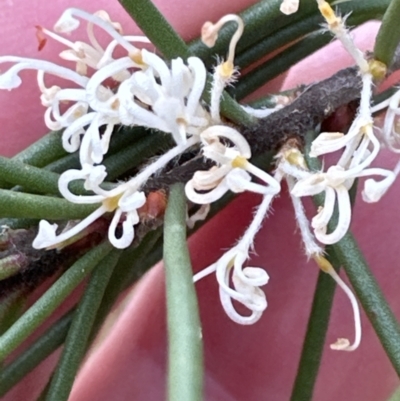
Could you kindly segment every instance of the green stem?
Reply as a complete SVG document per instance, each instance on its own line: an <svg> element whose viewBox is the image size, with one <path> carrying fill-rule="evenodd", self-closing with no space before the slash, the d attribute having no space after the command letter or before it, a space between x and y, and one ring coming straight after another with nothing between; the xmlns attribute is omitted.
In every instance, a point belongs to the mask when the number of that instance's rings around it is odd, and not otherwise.
<svg viewBox="0 0 400 401"><path fill-rule="evenodd" d="M186 201L183 184L176 184L171 187L165 218L164 229L164 257L166 280L167 312L167 318L169 345L168 368L168 397L169 401L189 400L194 401L203 399L203 370L202 337L197 301L194 284L192 278L192 271L189 253L186 240Z"/></svg>
<svg viewBox="0 0 400 401"><path fill-rule="evenodd" d="M383 17L382 22L376 38L374 49L374 55L376 59L382 62L389 67L391 65L395 51L400 41L400 26L399 22L400 12L400 0L391 0Z"/></svg>
<svg viewBox="0 0 400 401"><path fill-rule="evenodd" d="M0 217L13 218L45 219L48 220L67 220L80 219L84 218L101 205L98 204L93 205L79 204L75 204L63 199L38 195L29 194L0 189Z"/></svg>
<svg viewBox="0 0 400 401"><path fill-rule="evenodd" d="M66 298L72 291L95 267L111 250L112 246L107 242L105 242L88 252L68 269L42 296L39 300L18 319L13 326L0 337L0 362L6 357L22 343Z"/></svg>
<svg viewBox="0 0 400 401"><path fill-rule="evenodd" d="M67 335L75 310L75 308L65 314L44 332L41 336L13 361L4 367L0 375L0 397L4 395L30 372L41 362L55 351L59 347L63 344Z"/></svg>
<svg viewBox="0 0 400 401"><path fill-rule="evenodd" d="M48 401L67 401L76 375L80 365L84 357L87 345L97 311L99 307L107 285L120 256L121 250L113 250L101 261L93 272L73 318L64 346L61 358L54 373L46 399Z"/></svg>
<svg viewBox="0 0 400 401"><path fill-rule="evenodd" d="M331 311L336 284L334 280L324 272L320 271L319 274L307 328L297 373L290 401L311 401L321 361ZM327 253L327 258L337 271L339 267L339 262L335 256L332 248L328 246L326 249Z"/></svg>

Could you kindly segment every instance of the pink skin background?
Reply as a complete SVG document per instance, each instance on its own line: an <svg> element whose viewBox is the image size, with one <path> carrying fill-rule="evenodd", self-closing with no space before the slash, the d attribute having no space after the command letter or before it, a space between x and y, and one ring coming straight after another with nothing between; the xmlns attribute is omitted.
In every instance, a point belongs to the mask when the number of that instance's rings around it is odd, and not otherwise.
<svg viewBox="0 0 400 401"><path fill-rule="evenodd" d="M318 271L314 263L306 261L288 195L284 189L256 239L256 254L249 265L265 267L271 277L265 289L269 305L261 320L253 326L239 326L229 320L220 306L215 278L211 275L197 284L205 350L205 397L207 401L259 400L280 401L289 400L299 358ZM163 267L159 264L151 270L135 289L108 337L86 361L77 378L69 401L95 400L100 401L147 400L165 400L166 354L167 350ZM366 316L362 315L363 338L359 349L352 353L330 351L328 344L340 337L353 338L352 314L349 303L341 291L336 292L320 373L313 400L326 401L386 400L399 382ZM57 52L62 48L49 40L42 52L38 53L34 26L40 24L51 28L65 8L76 6L92 12L105 8L114 19L121 22L126 33L135 33L137 29L116 0L79 1L75 0L30 0L29 5L17 0L3 0L0 10L1 35L0 40L0 53L57 60ZM367 259L393 310L400 317L398 258L398 221L395 217L400 188L396 182L379 204L366 204L358 200L354 214L352 228ZM11 92L0 91L0 154L11 156L47 132L43 119L34 72L23 72L23 86ZM260 200L257 196L246 194L240 197L189 240L194 271L199 271L213 262L238 239L249 222L253 210ZM254 2L245 0L208 1L156 0L156 4L171 23L185 39L196 38L204 21L214 20L227 13L238 12ZM289 88L329 76L339 69L352 64L351 60L337 43L333 43L302 62L270 85L268 89ZM5 401L34 400L41 391L56 360L57 352L45 361L5 397ZM356 31L356 39L362 49L371 49L378 24L372 23ZM397 157L385 154L374 164L391 168Z"/></svg>

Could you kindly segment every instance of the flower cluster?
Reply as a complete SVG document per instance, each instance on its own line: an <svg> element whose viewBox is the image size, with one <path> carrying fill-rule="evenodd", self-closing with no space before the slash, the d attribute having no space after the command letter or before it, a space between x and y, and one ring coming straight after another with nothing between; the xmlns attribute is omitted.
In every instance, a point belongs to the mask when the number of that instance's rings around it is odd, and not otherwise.
<svg viewBox="0 0 400 401"><path fill-rule="evenodd" d="M66 152L79 152L80 168L65 171L59 178L59 190L64 199L77 204L98 204L97 209L80 222L57 235L58 226L42 219L33 246L38 249L62 247L104 214L112 214L107 237L116 248L127 248L135 237L135 225L139 223L139 212L146 202L146 196L142 189L147 180L175 158L194 145L200 146L203 157L213 162L213 167L206 171L197 171L185 186L186 197L201 208L187 220L189 225L206 216L210 205L229 191L236 193L250 191L261 195L262 199L249 226L239 241L214 263L194 276L194 282L214 272L218 282L222 306L232 320L241 324L252 324L259 320L267 305L266 297L261 287L268 283L269 275L261 267L244 267L254 244L254 240L275 196L280 192L282 180L287 182L306 256L313 258L321 269L331 275L348 296L353 307L355 324L355 340L352 345L345 338L332 345L333 349L351 351L357 348L361 338L360 316L356 299L351 291L324 257L324 246L339 242L349 229L352 214L349 191L356 179L366 177L362 194L365 202L377 202L392 184L400 169L400 161L393 171L371 167L383 144L396 153L400 152L399 140L400 91L381 104L371 107L373 80L385 75L385 66L374 60L370 60L355 46L342 18L336 15L326 0L316 0L330 30L354 59L363 80L359 110L347 133L323 132L311 144L310 157L316 157L342 150L338 162L319 171L310 171L300 148L287 142L278 152L272 176L251 163L251 148L245 137L234 127L223 124L220 114L220 104L224 88L235 81L238 71L234 64L235 49L244 29L243 22L237 15L227 15L214 24L208 21L202 28L202 41L212 48L222 25L234 21L238 27L231 40L226 61L220 60L214 70L209 108L200 100L206 84L207 73L202 60L194 56L184 60L177 58L168 63L156 54L136 44L150 44L145 36L123 36L121 26L102 11L92 15L74 8L65 11L52 31L38 27L40 46L44 45L47 36L58 41L68 48L59 55L65 60L75 62L74 70L47 61L8 56L0 57L0 64L13 63L11 67L0 75L0 89L12 89L21 85L20 70L36 69L46 125L53 130L63 129L62 144ZM108 151L114 128L121 125L140 126L164 132L172 136L175 146L149 164L135 176L125 182L116 183L111 187L103 185L108 174L102 160ZM324 194L324 202L310 222L304 210L301 197ZM78 27L81 19L87 21L88 42L72 42L64 36ZM373 113L388 107L381 140L374 134ZM71 87L47 86L45 77L50 74L71 82ZM282 0L281 11L286 14L296 13L300 0ZM104 30L111 39L106 47L101 46L94 33L94 25ZM81 179L88 194L78 195L71 191L69 183ZM266 118L274 110L256 110L246 107L245 111L257 118ZM243 304L251 313L244 316L237 311L233 301ZM337 227L331 228L335 208L338 213ZM115 57L117 47L122 48L122 56ZM378 182L372 176L385 177Z"/></svg>
<svg viewBox="0 0 400 401"><path fill-rule="evenodd" d="M93 15L74 8L65 11L54 27L54 32L38 26L38 36L43 46L45 35L60 42L68 48L60 54L61 58L77 63L74 70L45 61L8 56L0 57L0 63L15 63L12 67L0 75L0 88L10 90L20 85L19 72L26 69L37 70L38 84L42 93L41 100L46 109L44 116L47 126L53 130L63 129L62 141L64 149L68 152L79 151L81 169L64 171L59 180L59 192L69 201L81 204L100 204L99 208L88 217L66 232L56 236L57 225L52 225L45 221L40 222L38 235L33 244L34 248L52 248L71 238L105 213L114 213L109 229L109 239L115 247L122 248L129 246L135 236L133 226L139 222L138 209L144 205L146 197L140 189L148 178L172 159L197 142L198 136L209 124L210 116L201 103L201 96L206 82L206 70L200 58L190 57L185 64L181 58L173 59L170 66L156 54L145 49L139 49L133 44L150 42L146 37L134 36L123 36L120 25L112 21L104 10ZM158 130L171 134L176 143L175 147L153 163L137 176L125 183L117 184L109 192L101 187L108 173L102 163L116 125L141 126ZM68 34L79 26L79 19L88 21L88 43L70 41L60 34ZM46 87L45 79L48 73L72 82L71 87L62 89L57 86ZM69 183L75 180L84 180L84 186L92 195L77 196L69 190ZM99 43L94 33L94 26L101 27L112 39L105 49ZM117 45L123 49L123 57L113 58ZM122 235L117 239L116 230L122 220Z"/></svg>
<svg viewBox="0 0 400 401"><path fill-rule="evenodd" d="M240 192L247 190L262 194L263 199L248 229L238 243L213 264L196 275L195 281L214 271L220 287L220 296L223 307L232 320L242 324L251 324L257 321L267 306L265 295L259 287L268 283L268 276L264 270L254 267L243 267L253 243L254 238L267 212L273 198L280 190L279 182L283 179L287 181L297 221L303 241L306 255L315 260L320 268L334 279L350 299L354 314L355 330L355 339L352 345L347 339L341 339L330 347L337 350L351 351L357 348L361 339L361 325L358 305L353 293L323 256L323 245L338 243L348 231L351 221L351 206L349 192L356 178L367 177L361 197L367 202L377 202L393 182L400 169L400 162L393 171L371 167L382 145L374 133L372 112L389 107L383 130L384 143L391 149L398 153L398 138L396 117L399 113L399 92L386 102L371 108L371 103L373 80L385 75L385 66L374 60L368 60L355 45L342 18L338 17L326 1L317 0L318 6L327 23L329 29L343 44L358 66L362 79L361 101L357 115L347 133L331 132L321 133L312 143L309 157L315 157L342 150L342 154L336 164L327 167L325 171L310 171L301 152L295 147L286 146L278 153L274 178L264 172L260 172L248 162L250 152L239 133L226 128L214 127L202 133L203 155L218 164L207 172L197 172L186 187L187 196L193 202L204 204L215 201L227 191ZM324 193L324 203L312 220L310 225L301 201L303 196L312 196ZM299 1L285 1L281 4L281 10L285 15L296 11ZM242 303L251 313L246 316L240 315L232 304L232 300ZM338 211L338 221L335 228L329 227L336 207ZM249 172L268 185L252 183ZM221 142L220 137L227 138L235 146L231 147ZM370 176L383 176L383 180L377 181ZM229 284L232 279L233 289Z"/></svg>

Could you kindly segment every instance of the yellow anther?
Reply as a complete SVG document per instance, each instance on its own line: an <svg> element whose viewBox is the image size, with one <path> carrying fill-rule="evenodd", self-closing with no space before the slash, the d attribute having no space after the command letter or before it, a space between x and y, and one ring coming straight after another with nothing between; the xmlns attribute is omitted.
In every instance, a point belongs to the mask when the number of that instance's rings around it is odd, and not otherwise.
<svg viewBox="0 0 400 401"><path fill-rule="evenodd" d="M291 148L285 152L284 157L287 161L289 163L292 165L299 167L303 169L307 169L307 167L303 154L297 149Z"/></svg>
<svg viewBox="0 0 400 401"><path fill-rule="evenodd" d="M248 163L247 159L245 157L241 156L234 157L236 158L232 160L231 164L233 168L240 168L245 169Z"/></svg>
<svg viewBox="0 0 400 401"><path fill-rule="evenodd" d="M141 51L140 50L136 50L136 51L129 54L129 56L135 63L139 65L143 65L144 66L145 64L143 60Z"/></svg>
<svg viewBox="0 0 400 401"><path fill-rule="evenodd" d="M114 110L118 110L120 106L120 103L118 99L116 99L112 102L111 107Z"/></svg>
<svg viewBox="0 0 400 401"><path fill-rule="evenodd" d="M111 212L117 209L119 201L122 195L123 194L120 194L113 197L109 198L106 199L102 202L108 212Z"/></svg>
<svg viewBox="0 0 400 401"><path fill-rule="evenodd" d="M336 15L334 11L330 5L326 1L317 2L319 3L319 9L322 15L330 26L340 23L340 20Z"/></svg>
<svg viewBox="0 0 400 401"><path fill-rule="evenodd" d="M384 79L387 73L387 65L382 62L375 59L373 59L369 61L369 71L375 80L379 80L379 81Z"/></svg>
<svg viewBox="0 0 400 401"><path fill-rule="evenodd" d="M364 135L368 135L373 128L373 124L374 123L370 122L368 123L367 123L360 128L360 132Z"/></svg>
<svg viewBox="0 0 400 401"><path fill-rule="evenodd" d="M234 66L232 62L228 60L220 65L218 69L219 74L225 79L230 79L234 72Z"/></svg>
<svg viewBox="0 0 400 401"><path fill-rule="evenodd" d="M335 270L334 269L330 262L324 257L320 255L314 255L313 258L318 265L321 270L326 273L330 273Z"/></svg>
<svg viewBox="0 0 400 401"><path fill-rule="evenodd" d="M187 124L187 122L185 118L183 117L180 117L176 118L176 122L179 126L180 125L186 126Z"/></svg>

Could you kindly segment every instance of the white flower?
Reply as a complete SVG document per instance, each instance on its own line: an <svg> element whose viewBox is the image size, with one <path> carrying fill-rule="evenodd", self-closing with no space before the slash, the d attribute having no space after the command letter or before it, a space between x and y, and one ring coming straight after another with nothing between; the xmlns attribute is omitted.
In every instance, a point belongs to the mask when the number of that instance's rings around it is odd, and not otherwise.
<svg viewBox="0 0 400 401"><path fill-rule="evenodd" d="M208 128L201 133L200 137L204 145L203 150L204 156L216 162L220 166L215 166L207 171L197 171L189 182L185 185L185 191L188 199L195 203L202 204L206 204L211 203L223 196L229 190L236 192L250 191L262 194L277 194L280 190L280 185L275 179L265 172L248 162L248 160L251 156L251 150L245 138L237 131L230 127L217 125ZM263 181L268 185L262 185L251 181L251 173ZM233 143L234 147L228 147L221 142L219 138L225 138ZM201 194L197 191L209 191Z"/></svg>
<svg viewBox="0 0 400 401"><path fill-rule="evenodd" d="M345 180L338 166L328 169L327 173L318 173L312 174L308 177L300 180L296 183L291 191L292 195L297 197L304 196L312 196L325 191L325 197L324 206L320 209L318 213L312 220L312 225L316 238L321 242L325 244L332 244L338 242L345 234L349 227L351 219L351 206L348 192L344 184ZM332 216L336 200L338 205L339 217L337 226L332 233L326 234L327 230L327 226Z"/></svg>
<svg viewBox="0 0 400 401"><path fill-rule="evenodd" d="M255 323L259 320L267 306L266 296L260 287L268 283L269 277L267 273L262 268L256 267L242 267L248 258L249 252L253 246L254 239L261 226L276 193L264 194L262 201L257 210L250 225L236 246L232 248L227 252L215 263L196 274L193 279L195 282L204 277L214 272L219 285L219 290L221 303L225 311L230 318L237 323L246 325ZM232 304L232 300L238 301L251 311L251 315L245 316L238 313ZM276 175L276 182L278 186L282 176L278 168ZM231 268L233 268L232 276L233 288L230 287Z"/></svg>
<svg viewBox="0 0 400 401"><path fill-rule="evenodd" d="M249 267L243 268L244 263L248 257L247 254L240 249L236 247L226 253L217 261L215 266L216 276L219 286L220 297L222 306L229 317L238 324L253 324L259 320L267 306L265 294L259 287L268 283L269 277L265 270L257 267ZM238 301L251 311L250 316L243 316L238 313L232 304L232 300ZM233 268L232 278L234 289L230 287L230 270Z"/></svg>
<svg viewBox="0 0 400 401"><path fill-rule="evenodd" d="M296 183L291 191L292 195L297 197L306 196L312 196L325 191L325 198L323 207L320 208L317 214L312 220L312 225L315 234L318 240L325 244L332 244L337 242L344 236L348 229L351 221L351 208L348 190L355 178L373 175L381 175L387 177L383 180L377 182L372 179L366 180L363 192L363 199L368 202L377 202L393 182L398 172L399 167L396 167L395 172L376 168L365 169L364 167L369 164L374 155L369 155L363 160L356 154L353 158L358 160L359 164L352 166L347 170L338 165L329 167L326 173L321 172L313 173L301 179ZM338 223L334 231L327 235L327 226L333 214L334 207L337 201L339 217ZM366 152L364 148L360 153Z"/></svg>
<svg viewBox="0 0 400 401"><path fill-rule="evenodd" d="M109 191L103 190L100 186L106 176L106 172L104 166L97 166L85 165L82 170L68 170L60 176L59 185L59 189L64 198L74 203L83 204L94 204L101 203L101 206L72 228L56 236L57 224L51 225L47 222L43 220L40 222L38 234L33 243L33 247L37 249L46 248L53 248L76 235L100 217L106 213L115 212L109 227L108 236L111 243L117 248L122 249L128 247L131 243L134 237L134 231L133 226L139 222L139 218L137 209L144 205L146 199L143 192L138 191L137 185L131 181L124 183ZM76 195L72 193L68 187L69 183L78 179L85 179L85 188L94 191L96 195ZM122 217L124 218L122 225L122 235L118 239L116 235L116 229Z"/></svg>
<svg viewBox="0 0 400 401"><path fill-rule="evenodd" d="M120 249L124 249L130 245L134 238L134 230L133 226L139 222L138 209L145 204L146 198L143 192L136 191L132 191L122 184L120 188L113 190L108 197L102 197L102 205L83 220L69 230L58 235L56 234L57 224L50 225L46 220L41 220L39 226L39 231L32 244L33 248L38 249L46 248L48 249L55 248L59 245L75 236L104 214L110 212L115 212L110 224L108 232L108 237L113 246ZM122 235L117 239L116 232L117 226L120 222L122 215L125 219L122 224Z"/></svg>
<svg viewBox="0 0 400 401"><path fill-rule="evenodd" d="M193 57L188 58L188 67L184 63L180 57L171 61L171 70L160 57L143 49L142 54L143 61L148 67L143 71L138 71L120 85L117 93L120 104L119 116L124 125L140 125L171 133L177 144L185 144L188 135L199 134L208 124L208 116L201 104L201 96L204 89L206 78L206 71L203 63L199 58Z"/></svg>
<svg viewBox="0 0 400 401"><path fill-rule="evenodd" d="M128 247L134 239L134 227L139 221L138 209L143 206L146 200L145 195L140 189L148 179L160 169L164 167L167 163L193 145L199 140L196 136L188 139L185 145L176 146L160 157L130 180L110 190L106 190L100 187L107 175L104 165L93 166L90 162L83 164L81 170L68 170L61 174L58 185L61 195L70 202L80 204L97 204L101 202L101 206L71 229L59 235L56 235L57 225L51 225L45 221L41 221L38 234L33 243L33 247L37 249L56 247L79 233L100 217L106 213L115 212L108 230L108 238L115 247L121 249ZM69 186L71 182L83 178L85 189L93 191L95 195L77 195L71 192ZM122 218L122 234L119 239L116 235L116 230Z"/></svg>

